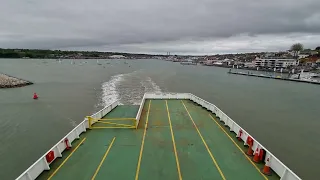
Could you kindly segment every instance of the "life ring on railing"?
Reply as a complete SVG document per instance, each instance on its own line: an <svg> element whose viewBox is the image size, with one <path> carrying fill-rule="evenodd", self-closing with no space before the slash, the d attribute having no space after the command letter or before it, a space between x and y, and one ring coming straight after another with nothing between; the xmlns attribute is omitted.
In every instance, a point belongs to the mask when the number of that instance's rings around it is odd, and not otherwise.
<svg viewBox="0 0 320 180"><path fill-rule="evenodd" d="M54 155L54 151L50 151L46 156L46 160L49 164L50 163L54 160L55 156Z"/></svg>
<svg viewBox="0 0 320 180"><path fill-rule="evenodd" d="M66 149L68 150L72 147L70 147L68 138L67 137L64 141L65 143Z"/></svg>

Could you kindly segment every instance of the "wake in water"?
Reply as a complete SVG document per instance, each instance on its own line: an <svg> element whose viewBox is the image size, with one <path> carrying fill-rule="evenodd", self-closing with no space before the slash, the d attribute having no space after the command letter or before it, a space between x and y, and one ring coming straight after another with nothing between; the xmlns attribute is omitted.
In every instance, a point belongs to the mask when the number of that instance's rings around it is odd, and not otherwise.
<svg viewBox="0 0 320 180"><path fill-rule="evenodd" d="M110 80L102 84L101 103L100 101L99 106L105 106L119 99L120 104L131 104L136 105L140 104L142 98L145 92L161 92L161 88L148 76L142 71L135 71L127 74L120 74L112 76Z"/></svg>
<svg viewBox="0 0 320 180"><path fill-rule="evenodd" d="M120 75L113 76L108 82L104 82L102 85L102 90L101 101L102 101L100 105L103 106L105 106L117 100L119 100L119 95L117 91L116 86L122 81L124 74L118 74Z"/></svg>

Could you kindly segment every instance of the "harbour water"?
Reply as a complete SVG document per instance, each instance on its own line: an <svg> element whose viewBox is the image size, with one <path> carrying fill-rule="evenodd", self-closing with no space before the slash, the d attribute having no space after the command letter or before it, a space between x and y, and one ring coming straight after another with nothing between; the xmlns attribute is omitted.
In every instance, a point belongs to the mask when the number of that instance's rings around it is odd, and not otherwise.
<svg viewBox="0 0 320 180"><path fill-rule="evenodd" d="M196 66L183 66L177 63L155 60L99 60L99 64L94 60L63 60L61 63L55 60L15 59L0 59L0 72L15 76L34 82L34 85L11 89L0 89L0 177L6 180L14 179L51 147L86 116L108 103L117 100L124 104L139 104L144 92L189 92L215 104L250 133L299 176L304 179L316 179L320 155L315 152L320 152L320 131L320 118L320 86L308 84L244 76L236 76L227 73L228 69L216 67ZM32 100L33 92L38 92L39 100Z"/></svg>

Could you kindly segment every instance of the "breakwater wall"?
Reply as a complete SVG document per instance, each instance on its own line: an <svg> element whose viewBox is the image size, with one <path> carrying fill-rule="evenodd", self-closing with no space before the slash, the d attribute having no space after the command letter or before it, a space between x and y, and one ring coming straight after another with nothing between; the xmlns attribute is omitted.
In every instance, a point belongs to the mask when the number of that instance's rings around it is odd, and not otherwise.
<svg viewBox="0 0 320 180"><path fill-rule="evenodd" d="M33 84L32 82L15 77L2 73L0 73L0 88L10 88L21 87Z"/></svg>
<svg viewBox="0 0 320 180"><path fill-rule="evenodd" d="M261 74L256 74L248 72L249 73L239 72L234 72L230 71L227 73L232 74L238 75L251 76L263 78L266 78L280 80L291 81L305 83L316 84L320 85L320 82L316 80L306 79L296 79L286 78L278 76L265 75Z"/></svg>

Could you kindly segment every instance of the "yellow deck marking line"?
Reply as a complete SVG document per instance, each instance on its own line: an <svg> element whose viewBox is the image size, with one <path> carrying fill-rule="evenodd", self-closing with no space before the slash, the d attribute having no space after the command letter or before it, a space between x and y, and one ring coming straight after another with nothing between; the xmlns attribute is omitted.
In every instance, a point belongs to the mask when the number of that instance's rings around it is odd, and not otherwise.
<svg viewBox="0 0 320 180"><path fill-rule="evenodd" d="M68 156L67 158L66 156L66 158L58 167L49 177L47 180L50 180L59 170L67 161L79 147L86 139L85 137L73 150Z"/></svg>
<svg viewBox="0 0 320 180"><path fill-rule="evenodd" d="M106 118L102 119L93 119L96 120L107 120L105 121L114 120L137 120L134 118Z"/></svg>
<svg viewBox="0 0 320 180"><path fill-rule="evenodd" d="M228 133L227 135L227 133L223 128L217 121L218 120L214 120L216 119L212 117L211 114L209 114L210 118L218 125L229 138L235 145L244 155L246 158L255 168L266 180L268 180L268 179L263 173L262 174L260 170L252 161L246 154L236 143Z"/></svg>
<svg viewBox="0 0 320 180"><path fill-rule="evenodd" d="M180 180L182 180L182 176L181 174L179 161L177 152L176 147L174 136L172 125L170 115L168 106L167 101L166 99L165 103L166 101L166 109L167 111L169 124L171 132L172 141L175 155L177 168L178 173L179 177Z"/></svg>
<svg viewBox="0 0 320 180"><path fill-rule="evenodd" d="M119 126L116 126L112 127L91 127L91 129L114 129L118 128L120 129L123 128L121 129L126 128L137 128L134 126L122 126L124 127Z"/></svg>
<svg viewBox="0 0 320 180"><path fill-rule="evenodd" d="M145 124L144 132L142 140L141 147L140 151L139 158L137 166L135 180L138 180L140 170L140 166L143 152L144 144L146 133L147 128L148 124L150 110L151 104L151 99L148 106L147 118Z"/></svg>
<svg viewBox="0 0 320 180"><path fill-rule="evenodd" d="M192 117L189 112L183 101L181 100L182 103L190 118L190 119L192 122L198 133L201 138L203 143L207 150L211 158L218 170L223 180L227 180L226 179L217 162L210 150L208 146L200 132Z"/></svg>
<svg viewBox="0 0 320 180"><path fill-rule="evenodd" d="M116 138L117 137L114 137L108 148L101 161L94 174L92 178L90 179L93 180L94 180L100 169L108 154Z"/></svg>
<svg viewBox="0 0 320 180"><path fill-rule="evenodd" d="M106 124L117 125L121 126L130 127L134 125L124 124L119 123L107 122L98 122L101 123Z"/></svg>

